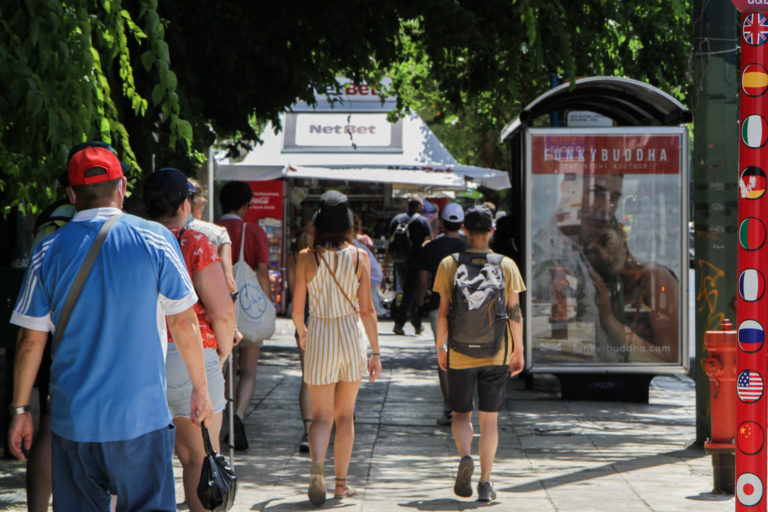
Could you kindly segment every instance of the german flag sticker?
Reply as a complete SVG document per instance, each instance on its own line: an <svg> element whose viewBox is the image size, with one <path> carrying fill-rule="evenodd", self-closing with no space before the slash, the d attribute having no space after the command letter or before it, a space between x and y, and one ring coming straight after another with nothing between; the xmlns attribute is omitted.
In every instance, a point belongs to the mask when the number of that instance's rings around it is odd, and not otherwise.
<svg viewBox="0 0 768 512"><path fill-rule="evenodd" d="M742 247L748 251L753 251L761 248L764 244L766 237L766 229L762 222L756 218L750 217L743 220L739 229L739 240Z"/></svg>
<svg viewBox="0 0 768 512"><path fill-rule="evenodd" d="M766 187L766 176L762 169L756 166L749 166L741 172L739 184L740 194L742 198L751 199L759 199L764 195Z"/></svg>
<svg viewBox="0 0 768 512"><path fill-rule="evenodd" d="M742 88L745 94L752 97L757 97L763 95L768 89L768 72L761 64L753 63L747 65L744 69L742 75Z"/></svg>

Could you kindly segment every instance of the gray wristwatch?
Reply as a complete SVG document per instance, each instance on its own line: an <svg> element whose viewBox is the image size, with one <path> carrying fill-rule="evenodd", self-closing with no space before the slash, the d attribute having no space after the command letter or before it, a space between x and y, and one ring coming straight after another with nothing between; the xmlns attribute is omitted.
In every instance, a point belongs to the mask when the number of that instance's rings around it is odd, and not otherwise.
<svg viewBox="0 0 768 512"><path fill-rule="evenodd" d="M9 411L11 416L25 413L30 411L32 407L28 404L26 405L16 407L12 405L9 406Z"/></svg>

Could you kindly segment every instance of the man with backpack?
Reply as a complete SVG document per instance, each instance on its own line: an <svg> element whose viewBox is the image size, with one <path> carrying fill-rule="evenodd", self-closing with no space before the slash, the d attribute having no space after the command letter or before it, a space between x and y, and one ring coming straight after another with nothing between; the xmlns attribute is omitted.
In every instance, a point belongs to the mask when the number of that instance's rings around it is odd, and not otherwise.
<svg viewBox="0 0 768 512"><path fill-rule="evenodd" d="M468 237L468 248L466 252L452 254L442 260L437 270L433 288L440 296L437 326L436 346L438 365L448 373L449 404L452 411L452 430L460 458L454 489L457 496L468 497L472 495L471 477L474 471L474 462L471 456L473 429L471 420L475 385L478 390L480 435L478 447L481 473L478 485L478 501L487 502L497 498L491 482L491 473L498 442L498 412L504 408L507 375L514 376L522 371L524 366L522 334L523 322L518 294L526 289L514 260L489 251L488 244L493 229L491 213L486 207L471 207L464 216L464 227Z"/></svg>
<svg viewBox="0 0 768 512"><path fill-rule="evenodd" d="M424 205L421 197L413 196L408 200L407 212L396 215L391 221L389 227L390 240L385 258L384 272L386 277L390 261L392 261L396 280L400 285L403 293L400 306L395 309L393 316L395 323L393 330L394 334L403 335L405 322L410 320L415 330L416 335L420 335L423 329L420 316L416 308L416 297L419 275L419 266L417 257L424 242L432 239L432 231L428 220L421 215Z"/></svg>

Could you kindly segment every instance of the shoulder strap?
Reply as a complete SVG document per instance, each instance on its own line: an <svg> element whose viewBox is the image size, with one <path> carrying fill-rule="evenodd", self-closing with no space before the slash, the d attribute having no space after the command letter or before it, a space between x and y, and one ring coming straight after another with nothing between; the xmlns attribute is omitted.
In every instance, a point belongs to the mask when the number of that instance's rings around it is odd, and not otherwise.
<svg viewBox="0 0 768 512"><path fill-rule="evenodd" d="M487 261L495 265L500 266L502 261L504 257L504 255L497 253L488 253L486 257Z"/></svg>
<svg viewBox="0 0 768 512"><path fill-rule="evenodd" d="M320 255L320 260L325 264L328 269L332 279L338 288L342 295L346 300L353 308L353 309L359 313L358 307L354 303L347 295L343 288L342 288L335 275L334 270L330 266L322 255Z"/></svg>
<svg viewBox="0 0 768 512"><path fill-rule="evenodd" d="M246 225L247 225L243 220L242 224L241 237L241 242L240 253L238 261L244 261L244 246Z"/></svg>
<svg viewBox="0 0 768 512"><path fill-rule="evenodd" d="M106 238L108 231L123 214L117 214L112 216L102 225L87 254L77 274L63 307L60 319L58 323L52 344L52 352L55 353L74 306L85 283L102 245Z"/></svg>
<svg viewBox="0 0 768 512"><path fill-rule="evenodd" d="M410 227L410 225L419 215L418 211L417 213L416 211L409 219L407 223Z"/></svg>

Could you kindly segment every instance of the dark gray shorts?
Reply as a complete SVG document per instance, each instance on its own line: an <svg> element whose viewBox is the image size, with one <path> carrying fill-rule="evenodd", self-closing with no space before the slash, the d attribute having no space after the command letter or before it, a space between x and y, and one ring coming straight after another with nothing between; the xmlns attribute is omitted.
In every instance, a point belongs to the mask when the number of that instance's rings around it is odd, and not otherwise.
<svg viewBox="0 0 768 512"><path fill-rule="evenodd" d="M506 365L496 365L465 369L448 369L448 403L451 410L457 412L471 412L474 408L474 394L475 384L477 385L479 404L479 410L485 412L498 412L504 409L506 383L510 368Z"/></svg>

